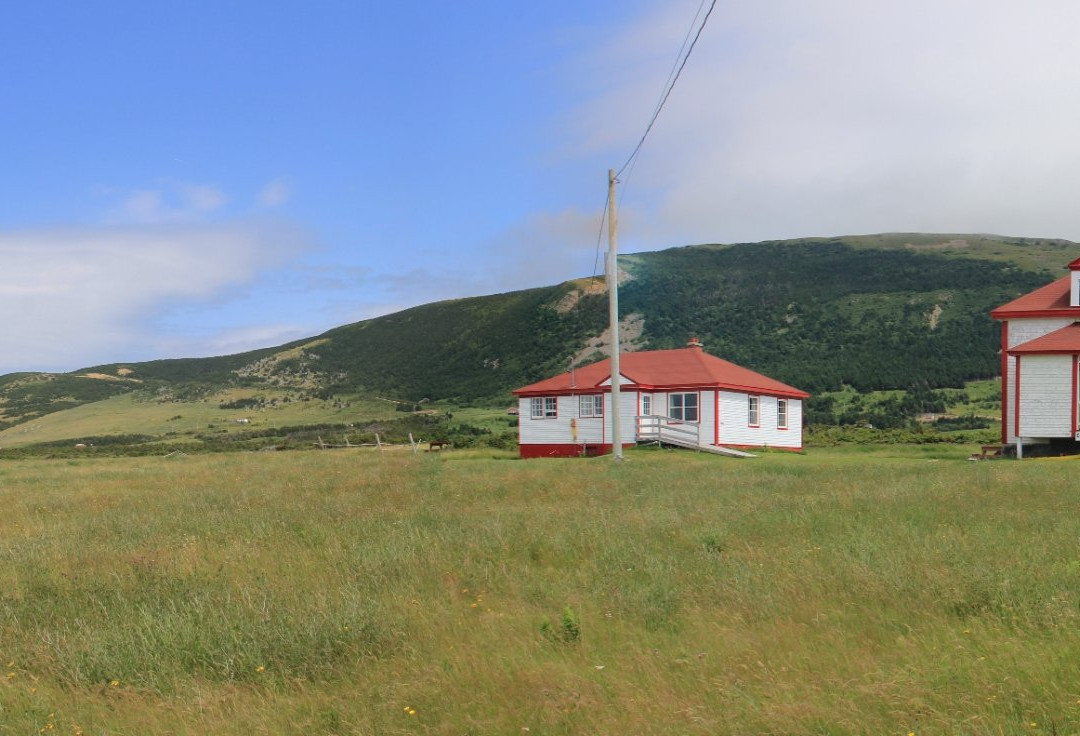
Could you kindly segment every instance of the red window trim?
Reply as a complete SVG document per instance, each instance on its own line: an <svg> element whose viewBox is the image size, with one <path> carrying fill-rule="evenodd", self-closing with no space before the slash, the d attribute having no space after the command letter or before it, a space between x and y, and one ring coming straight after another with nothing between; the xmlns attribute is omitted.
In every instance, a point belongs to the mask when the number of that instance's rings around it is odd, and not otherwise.
<svg viewBox="0 0 1080 736"><path fill-rule="evenodd" d="M681 424L686 423L701 424L702 420L702 412L701 391L667 391L668 404L667 408L668 416L672 415L671 397L674 395L685 395L694 394L698 397L696 406L697 416L697 420L672 420L670 424ZM685 413L685 405L684 408L684 415Z"/></svg>

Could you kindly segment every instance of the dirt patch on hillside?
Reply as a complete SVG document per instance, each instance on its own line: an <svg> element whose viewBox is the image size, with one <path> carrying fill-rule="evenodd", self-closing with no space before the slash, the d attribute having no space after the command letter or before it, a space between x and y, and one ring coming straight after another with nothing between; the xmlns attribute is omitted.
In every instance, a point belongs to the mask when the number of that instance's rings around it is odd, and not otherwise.
<svg viewBox="0 0 1080 736"><path fill-rule="evenodd" d="M941 316L943 312L943 309L940 304L936 304L929 315L929 326L930 330L936 330Z"/></svg>
<svg viewBox="0 0 1080 736"><path fill-rule="evenodd" d="M86 378L96 380L101 380L113 382L131 382L142 383L141 379L131 378L123 376L117 376L100 373L88 373L79 375L78 377ZM132 371L128 371L129 374Z"/></svg>
<svg viewBox="0 0 1080 736"><path fill-rule="evenodd" d="M638 312L626 316L620 320L619 327L621 352L634 352L644 349L646 342L642 337L644 326L644 316ZM599 335L588 340L583 348L573 358L573 364L578 364L599 353L606 357L611 357L611 332L610 328Z"/></svg>
<svg viewBox="0 0 1080 736"><path fill-rule="evenodd" d="M575 288L564 295L555 303L551 307L560 314L565 314L574 309L583 296L607 293L607 284L604 276L589 278L579 279L574 282ZM633 279L632 275L620 267L618 277L618 284L622 285Z"/></svg>

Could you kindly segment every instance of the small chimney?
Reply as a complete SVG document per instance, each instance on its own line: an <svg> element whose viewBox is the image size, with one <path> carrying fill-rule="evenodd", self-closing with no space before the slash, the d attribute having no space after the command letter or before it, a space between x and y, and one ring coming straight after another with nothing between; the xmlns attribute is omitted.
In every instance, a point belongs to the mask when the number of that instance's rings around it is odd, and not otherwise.
<svg viewBox="0 0 1080 736"><path fill-rule="evenodd" d="M703 345L701 341L696 336L690 338L687 344L687 347L694 348L702 349Z"/></svg>

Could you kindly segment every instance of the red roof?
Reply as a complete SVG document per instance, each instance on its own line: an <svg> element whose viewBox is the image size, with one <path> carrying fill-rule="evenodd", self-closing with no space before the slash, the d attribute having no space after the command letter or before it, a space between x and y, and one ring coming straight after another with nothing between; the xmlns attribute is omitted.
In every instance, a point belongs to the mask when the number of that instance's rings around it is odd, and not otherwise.
<svg viewBox="0 0 1080 736"><path fill-rule="evenodd" d="M808 393L709 354L698 348L677 349L623 353L620 357L620 373L635 386L645 389L702 388L719 388L795 398L807 398ZM516 395L547 395L609 389L603 385L610 377L611 371L609 358L515 390Z"/></svg>
<svg viewBox="0 0 1080 736"><path fill-rule="evenodd" d="M991 316L996 319L1005 319L1017 317L1074 316L1080 317L1080 307L1070 307L1070 276L1065 276L1047 285L1033 291L991 311Z"/></svg>
<svg viewBox="0 0 1080 736"><path fill-rule="evenodd" d="M1080 353L1080 324L1074 323L1019 345L1008 351L1012 354L1045 354L1049 353L1066 354Z"/></svg>

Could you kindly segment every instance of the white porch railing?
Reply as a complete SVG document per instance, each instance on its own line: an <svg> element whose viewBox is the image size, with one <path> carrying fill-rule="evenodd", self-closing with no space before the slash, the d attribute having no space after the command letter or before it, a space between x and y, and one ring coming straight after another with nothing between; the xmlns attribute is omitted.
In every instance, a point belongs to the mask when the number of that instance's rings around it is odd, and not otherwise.
<svg viewBox="0 0 1080 736"><path fill-rule="evenodd" d="M637 415L636 420L636 441L640 442L673 445L731 457L755 457L751 453L701 442L700 424L686 422L670 417L659 415Z"/></svg>

